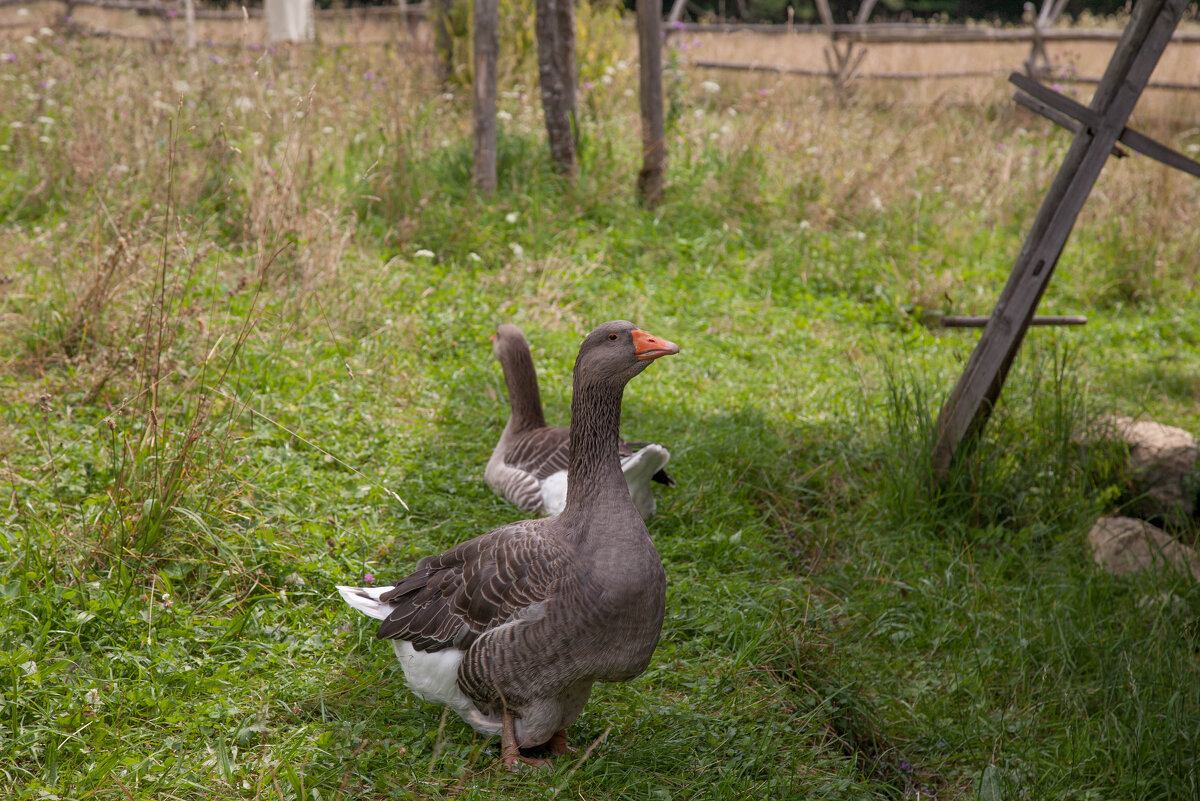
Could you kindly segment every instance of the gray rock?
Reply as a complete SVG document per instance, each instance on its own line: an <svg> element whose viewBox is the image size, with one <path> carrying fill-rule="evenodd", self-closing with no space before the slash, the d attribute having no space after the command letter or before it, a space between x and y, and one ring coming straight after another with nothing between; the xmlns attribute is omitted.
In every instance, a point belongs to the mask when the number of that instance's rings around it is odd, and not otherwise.
<svg viewBox="0 0 1200 801"><path fill-rule="evenodd" d="M1088 439L1118 440L1125 443L1129 450L1127 473L1136 499L1127 506L1128 513L1141 518L1161 521L1167 526L1185 528L1193 525L1197 511L1197 495L1200 488L1200 446L1191 434L1181 428L1120 416L1111 415L1100 418L1094 426Z"/></svg>
<svg viewBox="0 0 1200 801"><path fill-rule="evenodd" d="M1142 520L1126 517L1101 517L1094 525L1088 535L1094 561L1107 572L1116 575L1125 575L1146 570L1160 570L1165 567L1182 573L1200 581L1200 557L1195 550L1179 542L1160 529Z"/></svg>

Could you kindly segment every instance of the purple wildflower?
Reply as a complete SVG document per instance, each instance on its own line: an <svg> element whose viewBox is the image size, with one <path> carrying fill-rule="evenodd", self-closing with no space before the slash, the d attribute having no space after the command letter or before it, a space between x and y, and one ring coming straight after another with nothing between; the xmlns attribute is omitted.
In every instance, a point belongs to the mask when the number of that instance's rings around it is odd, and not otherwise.
<svg viewBox="0 0 1200 801"><path fill-rule="evenodd" d="M12 63L17 61L16 55L12 53L4 53L0 55L0 61Z"/></svg>
<svg viewBox="0 0 1200 801"><path fill-rule="evenodd" d="M368 572L363 575L363 579L364 584L372 584L376 581L374 575Z"/></svg>

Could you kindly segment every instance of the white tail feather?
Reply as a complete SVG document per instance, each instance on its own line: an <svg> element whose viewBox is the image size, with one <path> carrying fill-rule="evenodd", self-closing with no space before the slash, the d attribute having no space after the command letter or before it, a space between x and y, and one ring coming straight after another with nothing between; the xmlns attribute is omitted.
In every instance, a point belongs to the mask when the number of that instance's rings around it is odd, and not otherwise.
<svg viewBox="0 0 1200 801"><path fill-rule="evenodd" d="M666 448L659 444L649 444L623 460L621 466L627 482L631 487L637 484L644 484L650 482L653 476L666 465L670 457L669 453Z"/></svg>
<svg viewBox="0 0 1200 801"><path fill-rule="evenodd" d="M386 619L393 610L393 605L379 602L379 596L394 588L389 585L377 587L356 587L337 585L337 590L348 604L366 615L375 619L382 620Z"/></svg>

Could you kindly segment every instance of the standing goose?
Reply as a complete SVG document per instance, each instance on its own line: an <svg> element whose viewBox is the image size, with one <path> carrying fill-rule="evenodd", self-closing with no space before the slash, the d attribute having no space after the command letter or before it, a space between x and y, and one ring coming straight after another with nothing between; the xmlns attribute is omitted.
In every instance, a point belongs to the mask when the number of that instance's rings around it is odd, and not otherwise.
<svg viewBox="0 0 1200 801"><path fill-rule="evenodd" d="M501 758L510 770L522 762L545 764L522 756L519 749L547 745L553 755L568 751L565 731L584 707L595 681L628 681L645 670L660 634L665 605L665 575L661 560L627 489L617 454L623 386L658 357L678 353L679 347L621 320L599 325L582 343L574 368L568 487L565 508L556 516L508 524L418 562L415 572L390 587L337 587L343 598L353 607L382 622L375 636L391 640L410 689L423 699L450 707L482 735L501 734Z"/></svg>
<svg viewBox="0 0 1200 801"><path fill-rule="evenodd" d="M492 338L493 350L503 369L511 410L509 419L485 469L485 482L498 494L526 513L554 515L563 510L567 493L569 427L546 425L535 368L528 344L520 329L510 324L501 324ZM654 514L656 507L651 480L672 487L674 483L664 468L669 458L668 450L660 444L634 443L639 450L619 439L621 467L635 505L646 521Z"/></svg>

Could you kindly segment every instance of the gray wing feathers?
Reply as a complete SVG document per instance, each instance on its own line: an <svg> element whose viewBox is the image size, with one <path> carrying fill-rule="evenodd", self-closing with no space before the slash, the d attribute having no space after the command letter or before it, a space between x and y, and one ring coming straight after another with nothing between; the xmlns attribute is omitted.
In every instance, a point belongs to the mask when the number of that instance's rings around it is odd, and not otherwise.
<svg viewBox="0 0 1200 801"><path fill-rule="evenodd" d="M532 475L539 481L558 471L567 469L569 452L569 428L561 426L536 429L524 433L504 454L504 461L506 465L522 470Z"/></svg>
<svg viewBox="0 0 1200 801"><path fill-rule="evenodd" d="M522 521L498 529L420 561L415 572L381 595L379 601L393 605L393 611L381 624L376 636L381 639L409 640L417 651L437 651L451 646L465 649L485 631L509 621L528 607L547 598L556 587L561 570L561 547L542 537L538 521Z"/></svg>

